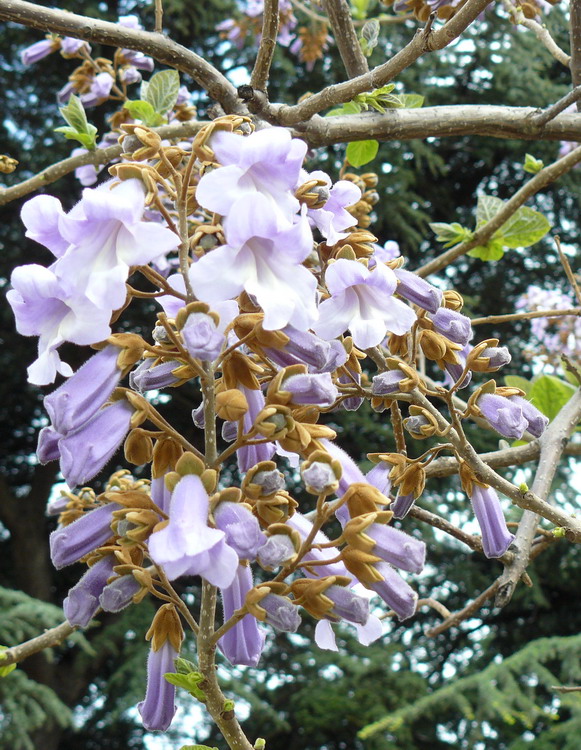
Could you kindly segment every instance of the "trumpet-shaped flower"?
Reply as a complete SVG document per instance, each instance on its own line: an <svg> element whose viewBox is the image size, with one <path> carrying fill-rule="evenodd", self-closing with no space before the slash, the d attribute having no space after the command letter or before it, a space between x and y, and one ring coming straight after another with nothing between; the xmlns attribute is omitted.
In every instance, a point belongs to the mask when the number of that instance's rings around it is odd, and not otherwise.
<svg viewBox="0 0 581 750"><path fill-rule="evenodd" d="M483 487L474 482L470 497L471 503L480 527L484 554L488 558L497 558L503 555L515 538L514 534L509 532L496 491L491 486Z"/></svg>
<svg viewBox="0 0 581 750"><path fill-rule="evenodd" d="M142 718L143 726L150 731L164 731L168 729L176 712L175 699L175 686L171 684L164 678L164 674L175 672L174 661L179 654L174 648L168 638L158 650L150 649L147 664L147 685L145 698L137 707Z"/></svg>
<svg viewBox="0 0 581 750"><path fill-rule="evenodd" d="M183 477L175 487L171 502L169 523L162 529L153 533L149 539L149 549L152 559L163 567L170 581L182 575L200 575L212 584L225 588L231 585L238 567L238 556L234 550L226 544L224 531L208 527L208 516L209 498L198 475L189 474Z"/></svg>
<svg viewBox="0 0 581 750"><path fill-rule="evenodd" d="M255 297L265 314L263 326L266 330L281 329L289 323L303 332L308 329L317 316L316 303L316 280L313 274L301 264L312 250L312 234L304 215L292 226L281 231L277 225L276 217L266 197L258 193L239 199L229 215L226 231L227 244L217 248L200 259L192 269L192 287L198 299L210 303L234 298L244 290Z"/></svg>
<svg viewBox="0 0 581 750"><path fill-rule="evenodd" d="M256 666L260 658L265 640L265 633L253 615L247 614L222 636L218 642L219 648L231 664L237 665ZM221 590L223 606L223 613L225 622L239 609L244 605L247 593L253 588L252 574L249 565L239 565L234 580L230 586Z"/></svg>
<svg viewBox="0 0 581 750"><path fill-rule="evenodd" d="M398 282L393 271L383 264L377 264L371 272L362 264L356 261L339 259L327 268L325 279L328 289L332 296L321 303L319 307L319 320L312 326L316 333L326 339L334 338L349 329L358 348L365 349L378 345L389 332L401 335L409 331L417 317L410 307L393 297Z"/></svg>

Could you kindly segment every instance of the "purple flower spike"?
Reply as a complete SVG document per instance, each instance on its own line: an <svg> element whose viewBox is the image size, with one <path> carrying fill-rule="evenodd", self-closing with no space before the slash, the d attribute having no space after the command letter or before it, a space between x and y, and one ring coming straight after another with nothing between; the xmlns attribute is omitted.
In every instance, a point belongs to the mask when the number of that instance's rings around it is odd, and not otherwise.
<svg viewBox="0 0 581 750"><path fill-rule="evenodd" d="M438 332L453 342L461 345L465 347L473 336L473 332L471 322L469 318L456 311L446 308L439 308L436 313L432 315L432 321L437 332Z"/></svg>
<svg viewBox="0 0 581 750"><path fill-rule="evenodd" d="M114 535L111 527L112 515L114 511L121 509L120 505L116 503L109 503L85 513L71 524L59 528L51 533L49 541L50 547L50 555L55 568L60 569L78 561L87 554L101 546Z"/></svg>
<svg viewBox="0 0 581 750"><path fill-rule="evenodd" d="M508 530L497 493L491 486L484 488L474 483L470 499L481 530L484 555L488 558L497 558L502 556L516 537Z"/></svg>
<svg viewBox="0 0 581 750"><path fill-rule="evenodd" d="M301 618L296 607L291 600L286 597L275 594L269 593L259 602L259 606L263 608L266 612L266 622L281 632L288 632L292 633L296 632L301 622Z"/></svg>
<svg viewBox="0 0 581 750"><path fill-rule="evenodd" d="M87 422L75 430L64 436L59 442L60 458L60 467L67 484L71 487L82 485L101 471L115 453L129 430L134 410L126 400L119 400L99 411Z"/></svg>
<svg viewBox="0 0 581 750"><path fill-rule="evenodd" d="M549 423L549 418L544 415L529 401L519 396L509 396L508 400L517 405L522 409L523 416L527 423L527 429L530 434L537 438L542 435Z"/></svg>
<svg viewBox="0 0 581 750"><path fill-rule="evenodd" d="M133 575L129 574L120 577L104 587L102 592L99 597L99 603L102 609L107 612L117 612L121 611L132 603L134 595L138 593L141 588L140 584L136 580Z"/></svg>
<svg viewBox="0 0 581 750"><path fill-rule="evenodd" d="M383 577L382 581L368 584L396 614L399 620L404 620L414 615L416 610L418 595L388 563L378 563L374 566Z"/></svg>
<svg viewBox="0 0 581 750"><path fill-rule="evenodd" d="M331 614L357 624L365 625L369 617L369 600L354 593L351 589L337 585L331 585L322 593L333 602L333 608Z"/></svg>
<svg viewBox="0 0 581 750"><path fill-rule="evenodd" d="M408 514L415 502L414 494L412 493L405 495L397 495L395 501L391 504L389 509L393 512L393 517L399 520L403 519Z"/></svg>
<svg viewBox="0 0 581 750"><path fill-rule="evenodd" d="M45 39L31 45L20 52L21 60L24 65L27 66L31 65L49 55L58 49L59 44L56 40Z"/></svg>
<svg viewBox="0 0 581 750"><path fill-rule="evenodd" d="M92 357L70 378L58 388L44 398L44 405L55 429L62 434L68 433L85 423L92 418L108 399L121 377L121 371L117 365L117 361L120 351L119 346L109 345Z"/></svg>
<svg viewBox="0 0 581 750"><path fill-rule="evenodd" d="M391 491L392 483L389 475L393 467L392 465L384 461L382 461L374 466L365 476L365 480L377 488L388 498ZM394 509L390 506L392 510Z"/></svg>
<svg viewBox="0 0 581 750"><path fill-rule="evenodd" d="M264 646L265 634L253 615L247 614L242 620L236 623L218 642L219 648L231 664L255 667L258 663ZM230 586L221 590L223 606L224 622L228 620L236 610L244 605L247 593L253 588L252 572L247 565L239 565L234 580Z"/></svg>
<svg viewBox="0 0 581 750"><path fill-rule="evenodd" d="M291 404L308 405L312 404L324 407L331 406L339 396L339 392L333 382L329 373L322 373L320 374L300 374L292 375L284 380L281 384L280 390L292 393Z"/></svg>
<svg viewBox="0 0 581 750"><path fill-rule="evenodd" d="M226 536L226 542L236 553L240 559L252 561L256 559L258 549L263 546L266 540L265 534L261 531L258 520L244 504L225 501L221 501L216 507L213 513L217 528L224 532Z"/></svg>
<svg viewBox="0 0 581 750"><path fill-rule="evenodd" d="M426 547L425 543L393 527L381 524L373 523L363 532L377 543L371 553L398 568L415 573L420 573L424 566L426 554Z"/></svg>
<svg viewBox="0 0 581 750"><path fill-rule="evenodd" d="M238 566L238 557L235 551L226 544L224 531L208 527L208 516L209 498L199 477L193 473L183 477L177 484L172 494L169 523L166 527L153 533L149 539L149 549L152 560L163 566L169 579L173 580L183 575L200 575L212 584L222 587L228 587L232 582Z"/></svg>
<svg viewBox="0 0 581 750"><path fill-rule="evenodd" d="M383 372L373 377L372 382L372 394L376 396L381 396L388 395L399 392L400 384L401 381L408 377L400 370L396 369Z"/></svg>
<svg viewBox="0 0 581 750"><path fill-rule="evenodd" d="M157 652L150 648L147 665L147 687L144 701L140 702L137 707L142 718L143 726L149 731L164 731L168 729L176 712L175 699L175 687L165 680L164 673L175 673L174 660L178 654L167 639Z"/></svg>
<svg viewBox="0 0 581 750"><path fill-rule="evenodd" d="M319 306L319 320L312 326L316 333L326 339L333 339L350 329L356 347L366 349L380 344L388 331L400 335L406 333L416 320L416 315L410 307L393 296L397 285L397 281L393 271L384 264L377 264L372 271L354 260L339 259L329 266L326 272L325 279L331 297L323 301Z"/></svg>
<svg viewBox="0 0 581 750"><path fill-rule="evenodd" d="M186 348L190 355L203 361L213 361L218 357L224 343L224 336L218 330L215 322L213 318L207 314L199 312L189 315L181 332Z"/></svg>
<svg viewBox="0 0 581 750"><path fill-rule="evenodd" d="M524 417L522 407L517 403L503 396L485 393L478 398L477 404L488 423L498 432L506 438L521 439L528 426L528 420Z"/></svg>
<svg viewBox="0 0 581 750"><path fill-rule="evenodd" d="M112 576L116 561L113 555L108 555L97 562L88 569L76 585L70 589L63 603L63 609L66 618L71 625L86 628L100 607L99 598L105 588L108 578Z"/></svg>
<svg viewBox="0 0 581 750"><path fill-rule="evenodd" d="M443 294L441 291L414 273L403 269L395 269L394 273L399 283L396 290L398 294L414 304L431 313L436 313L442 302Z"/></svg>

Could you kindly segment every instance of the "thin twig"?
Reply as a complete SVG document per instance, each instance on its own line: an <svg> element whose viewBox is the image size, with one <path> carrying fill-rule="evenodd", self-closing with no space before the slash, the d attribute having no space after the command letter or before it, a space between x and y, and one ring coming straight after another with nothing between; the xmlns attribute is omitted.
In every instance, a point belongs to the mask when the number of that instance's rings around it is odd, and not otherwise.
<svg viewBox="0 0 581 750"><path fill-rule="evenodd" d="M0 667L4 667L21 661L28 657L45 649L59 645L63 641L74 632L77 628L66 621L57 626L46 631L41 635L27 641L23 643L0 652Z"/></svg>
<svg viewBox="0 0 581 750"><path fill-rule="evenodd" d="M516 5L510 0L503 0L503 4L509 15L512 22L517 25L522 25L532 31L547 50L555 59L567 67L570 65L570 56L560 48L551 35L547 28L536 21L525 16L519 3Z"/></svg>
<svg viewBox="0 0 581 750"><path fill-rule="evenodd" d="M471 319L471 324L474 325L503 323L518 320L523 320L544 317L550 318L552 317L581 316L581 307L576 307L563 310L543 310L501 315L492 315L480 318Z"/></svg>
<svg viewBox="0 0 581 750"><path fill-rule="evenodd" d="M561 693L581 692L581 686L551 686L551 689Z"/></svg>
<svg viewBox="0 0 581 750"><path fill-rule="evenodd" d="M503 224L531 197L569 171L581 161L581 145L571 152L539 172L513 195L492 218L475 231L472 239L461 243L451 248L415 271L421 277L425 277L447 266L455 260L475 247L486 243Z"/></svg>
<svg viewBox="0 0 581 750"><path fill-rule="evenodd" d="M155 0L155 22L154 31L161 34L163 31L163 25L162 21L163 19L163 7L162 0Z"/></svg>
<svg viewBox="0 0 581 750"><path fill-rule="evenodd" d="M494 596L498 588L499 584L498 579L476 598L461 610L451 615L438 625L426 631L425 635L428 637L434 637L459 624L477 612L484 604L487 600Z"/></svg>
<svg viewBox="0 0 581 750"><path fill-rule="evenodd" d="M561 246L560 239L557 235L555 241L558 250L559 258L564 269L568 280L572 287L578 302L581 304L581 290L573 272L568 259L564 253Z"/></svg>
<svg viewBox="0 0 581 750"><path fill-rule="evenodd" d="M353 78L366 74L369 70L367 61L357 37L351 16L350 8L346 0L324 0L324 7L327 13L332 30L334 39L337 46L346 71L349 78Z"/></svg>
<svg viewBox="0 0 581 750"><path fill-rule="evenodd" d="M250 85L255 89L266 92L269 75L277 40L279 25L279 4L278 0L265 0L264 4L262 32L260 43L254 67L251 76L251 81Z"/></svg>
<svg viewBox="0 0 581 750"><path fill-rule="evenodd" d="M570 64L572 83L575 88L581 85L581 0L571 0L569 13L570 31L570 45L571 55ZM577 111L581 112L581 101L577 99Z"/></svg>
<svg viewBox="0 0 581 750"><path fill-rule="evenodd" d="M411 13L398 15L380 14L374 18L382 25L398 24L414 18L416 17ZM325 24L328 23L328 18L315 12L299 0L290 0L291 4L298 9L317 22ZM367 19L363 20L353 20L354 27L362 27L367 21Z"/></svg>
<svg viewBox="0 0 581 750"><path fill-rule="evenodd" d="M581 96L581 86L578 86L571 91L555 103L532 118L536 124L542 127L562 112L572 104L577 102Z"/></svg>

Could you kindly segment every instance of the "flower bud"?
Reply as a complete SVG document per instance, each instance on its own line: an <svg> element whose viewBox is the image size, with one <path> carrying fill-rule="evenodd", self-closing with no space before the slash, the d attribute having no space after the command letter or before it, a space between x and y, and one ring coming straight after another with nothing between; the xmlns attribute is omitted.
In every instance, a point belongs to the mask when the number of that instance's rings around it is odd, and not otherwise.
<svg viewBox="0 0 581 750"><path fill-rule="evenodd" d="M435 330L453 342L465 346L473 336L473 332L471 322L469 318L455 311L441 306L431 318Z"/></svg>
<svg viewBox="0 0 581 750"><path fill-rule="evenodd" d="M399 283L395 292L401 296L431 313L436 313L442 302L442 292L412 272L399 268L394 270Z"/></svg>
<svg viewBox="0 0 581 750"><path fill-rule="evenodd" d="M153 457L153 443L152 438L148 435L146 431L140 428L136 428L131 430L125 441L124 449L125 457L129 462L139 466L149 463Z"/></svg>
<svg viewBox="0 0 581 750"><path fill-rule="evenodd" d="M216 399L216 411L218 416L222 419L229 421L236 422L246 414L249 408L247 400L243 392L238 389L228 389L217 394Z"/></svg>

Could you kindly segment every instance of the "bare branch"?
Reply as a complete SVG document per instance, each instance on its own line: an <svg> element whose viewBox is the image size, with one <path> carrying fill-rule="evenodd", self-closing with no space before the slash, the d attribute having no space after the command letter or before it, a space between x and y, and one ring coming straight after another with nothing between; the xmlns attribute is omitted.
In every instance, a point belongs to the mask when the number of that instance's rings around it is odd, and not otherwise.
<svg viewBox="0 0 581 750"><path fill-rule="evenodd" d="M432 137L445 138L470 135L526 140L581 141L581 116L577 114L561 114L544 124L539 124L535 118L542 114L540 110L529 107L509 107L494 105L447 105L414 109L392 109L383 114L368 112L358 114L327 117L315 116L307 125L296 127L296 135L303 138L313 147L375 138L381 141L404 140ZM275 116L268 121L278 122Z"/></svg>
<svg viewBox="0 0 581 750"><path fill-rule="evenodd" d="M548 318L573 316L577 317L581 316L581 307L576 307L563 310L549 310L531 311L523 313L519 313L499 315L492 315L480 318L471 319L471 325L492 324L507 322L517 320L524 320L544 317Z"/></svg>
<svg viewBox="0 0 581 750"><path fill-rule="evenodd" d="M251 86L255 89L266 91L269 74L276 45L279 25L279 4L278 0L265 0L264 6L262 31L260 43L254 67L251 76Z"/></svg>
<svg viewBox="0 0 581 750"><path fill-rule="evenodd" d="M345 0L325 0L324 5L333 32L333 36L349 79L366 74L369 70L366 58L362 51L353 23L349 6Z"/></svg>
<svg viewBox="0 0 581 750"><path fill-rule="evenodd" d="M46 631L41 635L18 645L0 652L0 667L4 667L21 661L32 655L41 651L47 648L53 647L58 645L74 632L77 628L65 621L59 625Z"/></svg>
<svg viewBox="0 0 581 750"><path fill-rule="evenodd" d="M451 248L415 271L419 276L424 277L443 268L478 245L485 244L502 225L532 196L559 178L581 161L581 145L568 154L540 171L510 198L495 216L479 228L474 234L473 239L461 243Z"/></svg>
<svg viewBox="0 0 581 750"><path fill-rule="evenodd" d="M570 65L572 82L574 87L581 85L581 0L571 0L570 5L570 40L571 54ZM577 110L581 112L581 101L577 100Z"/></svg>
<svg viewBox="0 0 581 750"><path fill-rule="evenodd" d="M541 43L554 58L568 68L570 62L570 56L560 48L551 35L547 28L536 21L525 16L520 4L513 4L512 0L503 0L503 4L510 16L511 21L516 24L524 26L533 32Z"/></svg>
<svg viewBox="0 0 581 750"><path fill-rule="evenodd" d="M69 157L48 167L32 177L22 182L7 188L0 187L0 206L29 194L59 180L63 176L72 172L79 167L91 164L96 166L108 164L123 153L123 146L115 145L104 149L100 149L73 157ZM205 123L194 121L180 122L154 129L163 139L178 138L186 138L197 133Z"/></svg>
<svg viewBox="0 0 581 750"><path fill-rule="evenodd" d="M162 0L155 0L155 24L154 31L157 33L163 33L163 7Z"/></svg>
<svg viewBox="0 0 581 750"><path fill-rule="evenodd" d="M544 500L548 498L552 481L557 469L565 443L581 419L581 390L578 389L571 399L566 403L539 439L540 449L539 463L532 486L531 491ZM534 510L525 510L520 521L514 544L516 553L513 561L506 566L504 572L499 579L500 584L495 601L496 606L504 606L508 604L519 580L528 565L531 547L539 521L539 516Z"/></svg>
<svg viewBox="0 0 581 750"><path fill-rule="evenodd" d="M559 258L564 269L568 280L575 294L577 300L581 305L581 290L572 269L568 259L562 249L559 236L555 237L555 241L558 250Z"/></svg>
<svg viewBox="0 0 581 750"><path fill-rule="evenodd" d="M422 29L418 30L412 40L390 60L367 73L349 81L327 87L295 106L277 105L267 107L264 113L268 120L274 120L283 125L293 125L307 120L324 109L349 101L356 95L379 87L387 83L427 52L444 48L460 35L478 16L489 4L491 0L470 0L440 29L425 36Z"/></svg>
<svg viewBox="0 0 581 750"><path fill-rule="evenodd" d="M434 637L457 625L468 618L479 610L487 600L494 596L498 588L498 581L495 582L464 608L457 612L452 614L441 623L433 628L429 629L425 634L429 637Z"/></svg>
<svg viewBox="0 0 581 750"><path fill-rule="evenodd" d="M562 112L570 105L577 102L581 97L581 86L578 86L558 101L532 118L535 123L540 126L543 126Z"/></svg>
<svg viewBox="0 0 581 750"><path fill-rule="evenodd" d="M10 21L46 32L51 32L105 45L136 50L144 53L163 63L189 75L229 112L237 112L242 111L235 87L215 68L201 57L190 50L157 33L140 30L72 13L39 6L24 0L0 0L0 21Z"/></svg>

